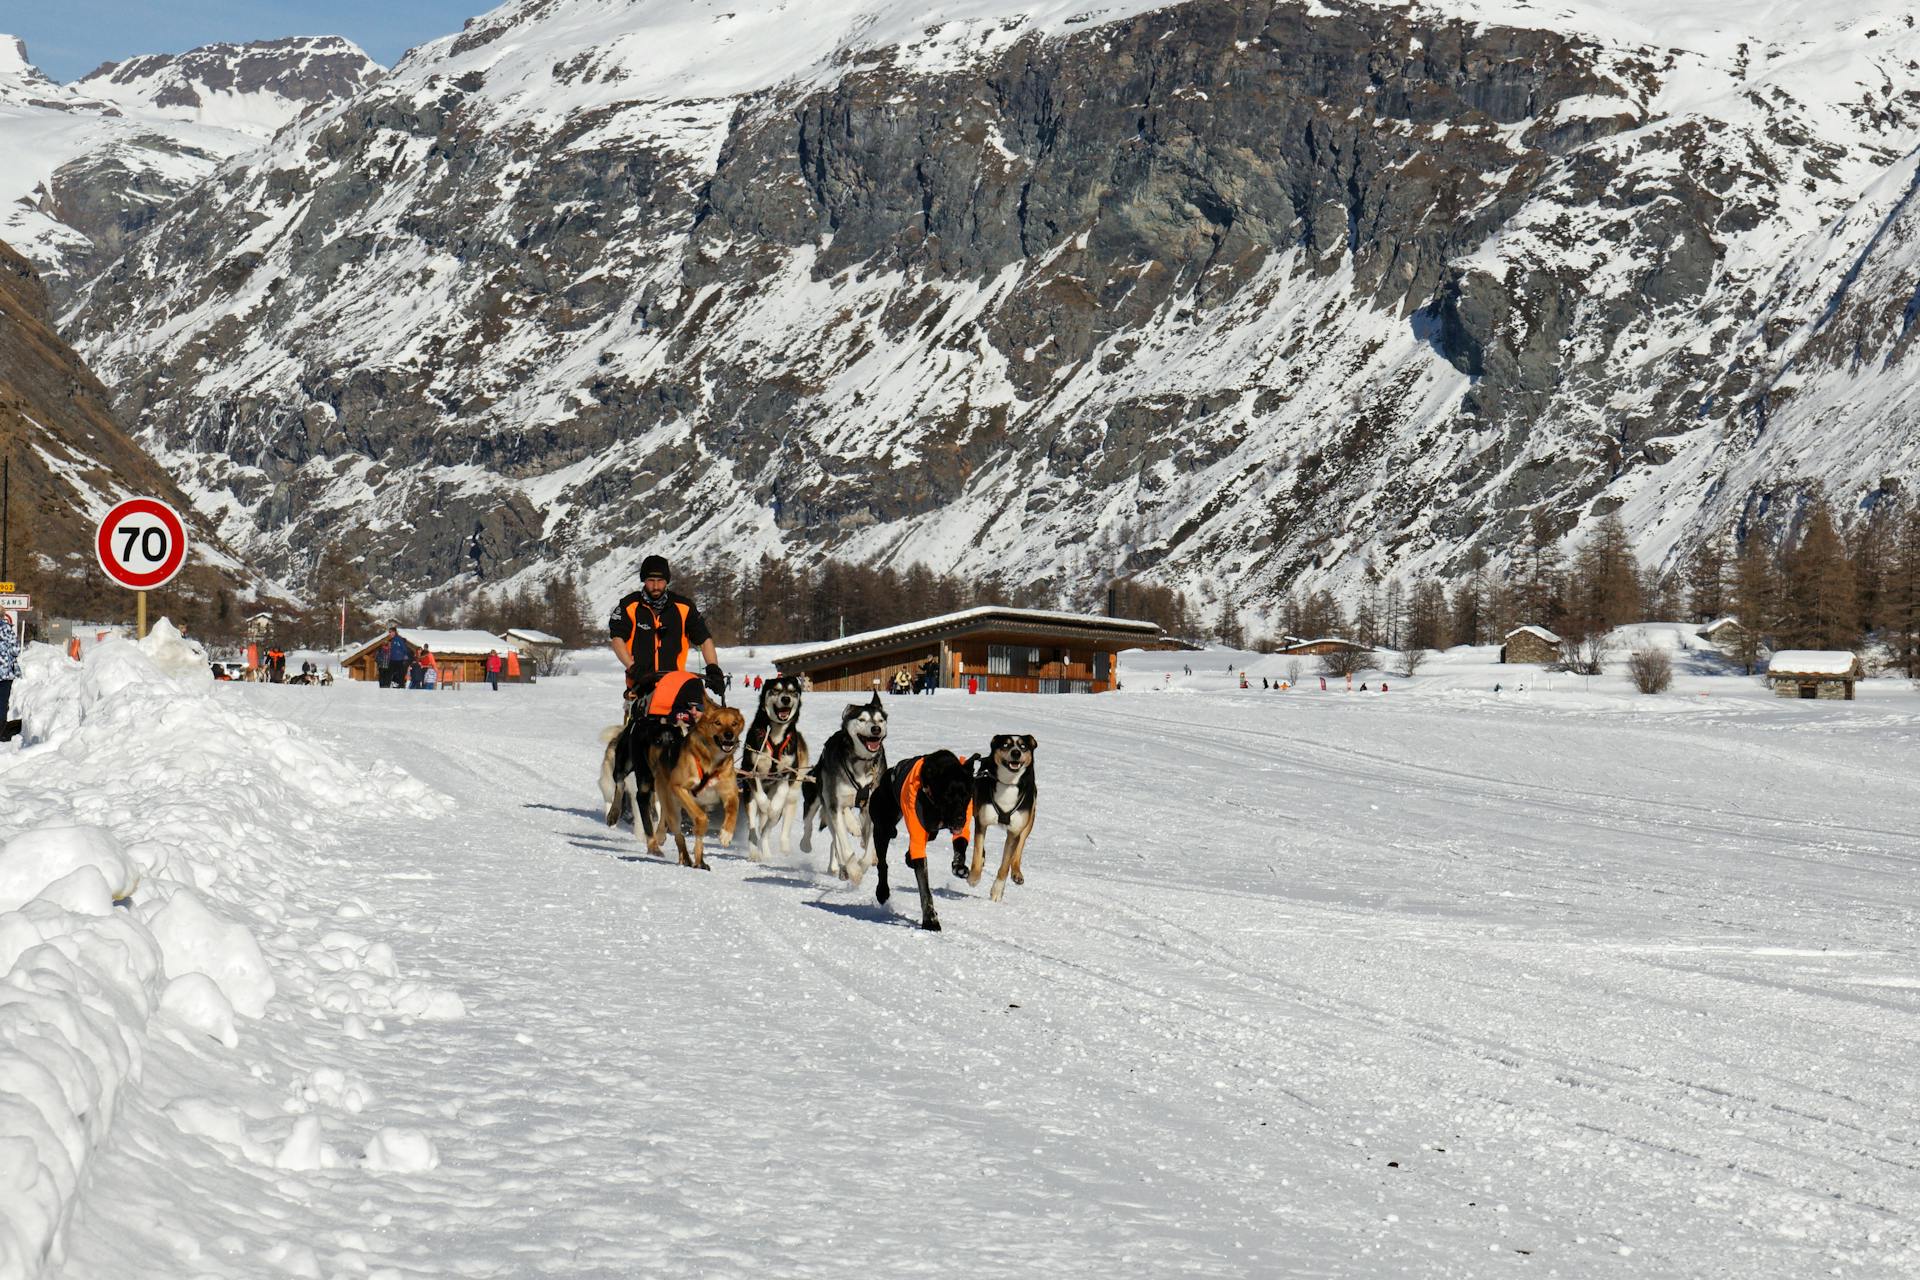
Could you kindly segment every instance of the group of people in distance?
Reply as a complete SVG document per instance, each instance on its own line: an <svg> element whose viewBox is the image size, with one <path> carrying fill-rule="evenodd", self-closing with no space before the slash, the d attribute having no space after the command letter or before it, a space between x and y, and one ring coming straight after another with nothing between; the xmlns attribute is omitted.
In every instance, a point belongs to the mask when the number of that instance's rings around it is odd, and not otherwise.
<svg viewBox="0 0 1920 1280"><path fill-rule="evenodd" d="M386 635L374 652L380 688L436 689L441 686L442 678L438 661L428 644L414 645L403 637L396 624L389 627ZM497 692L505 663L499 649L489 649L484 662L484 670L489 686Z"/></svg>

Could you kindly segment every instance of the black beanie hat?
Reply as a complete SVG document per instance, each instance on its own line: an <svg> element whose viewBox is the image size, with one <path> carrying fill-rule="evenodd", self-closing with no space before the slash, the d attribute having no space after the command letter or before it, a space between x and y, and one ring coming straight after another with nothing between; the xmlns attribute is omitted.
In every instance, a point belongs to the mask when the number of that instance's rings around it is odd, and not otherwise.
<svg viewBox="0 0 1920 1280"><path fill-rule="evenodd" d="M671 582L671 574L668 562L664 557L656 554L645 557L641 563L640 570L640 576L643 580L652 576L660 576Z"/></svg>

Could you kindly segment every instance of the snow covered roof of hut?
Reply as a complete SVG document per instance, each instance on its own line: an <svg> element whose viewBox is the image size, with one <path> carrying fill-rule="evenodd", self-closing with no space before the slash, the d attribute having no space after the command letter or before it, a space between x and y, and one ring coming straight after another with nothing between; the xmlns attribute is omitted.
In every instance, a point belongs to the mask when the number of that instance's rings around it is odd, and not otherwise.
<svg viewBox="0 0 1920 1280"><path fill-rule="evenodd" d="M1710 636L1722 629L1729 627L1739 628L1741 625L1737 617L1730 615L1714 619L1700 628L1699 633L1704 636Z"/></svg>
<svg viewBox="0 0 1920 1280"><path fill-rule="evenodd" d="M1785 650L1774 653L1769 665L1769 675L1814 676L1848 676L1856 673L1858 660L1852 651Z"/></svg>
<svg viewBox="0 0 1920 1280"><path fill-rule="evenodd" d="M502 638L520 641L539 646L564 647L565 643L562 639L549 633L531 628L510 628L503 633Z"/></svg>
<svg viewBox="0 0 1920 1280"><path fill-rule="evenodd" d="M901 645L989 629L1036 634L1058 634L1123 639L1131 646L1160 639L1161 627L1148 621L996 606L982 606L896 626L851 635L789 654L777 662L782 672L859 651L885 650Z"/></svg>
<svg viewBox="0 0 1920 1280"><path fill-rule="evenodd" d="M483 655L503 648L503 643L500 638L488 632L477 630L437 630L402 626L398 629L401 637L417 650L425 646L437 654L466 655ZM386 636L384 632L356 647L343 661L351 662L369 650L385 642Z"/></svg>
<svg viewBox="0 0 1920 1280"><path fill-rule="evenodd" d="M1550 644L1561 644L1563 639L1546 628L1531 624L1527 624L1515 628L1507 633L1502 639L1511 640L1513 636L1524 633L1532 635Z"/></svg>

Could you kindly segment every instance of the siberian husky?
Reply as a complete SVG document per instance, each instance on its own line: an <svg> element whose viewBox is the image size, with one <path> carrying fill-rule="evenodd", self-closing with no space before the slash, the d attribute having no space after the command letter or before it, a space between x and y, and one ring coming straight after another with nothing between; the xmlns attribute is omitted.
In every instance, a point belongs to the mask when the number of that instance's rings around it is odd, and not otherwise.
<svg viewBox="0 0 1920 1280"><path fill-rule="evenodd" d="M801 807L803 783L810 759L808 747L797 727L802 698L802 684L796 676L776 676L760 689L759 710L745 737L741 766L741 789L748 806L746 826L750 861L765 861L776 825L780 827L780 854L791 852L793 827Z"/></svg>
<svg viewBox="0 0 1920 1280"><path fill-rule="evenodd" d="M826 741L812 776L804 784L803 851L811 852L812 833L818 825L827 827L832 846L829 871L857 885L873 861L871 799L887 768L884 746L889 718L877 691L868 704L848 704L843 710L841 728Z"/></svg>

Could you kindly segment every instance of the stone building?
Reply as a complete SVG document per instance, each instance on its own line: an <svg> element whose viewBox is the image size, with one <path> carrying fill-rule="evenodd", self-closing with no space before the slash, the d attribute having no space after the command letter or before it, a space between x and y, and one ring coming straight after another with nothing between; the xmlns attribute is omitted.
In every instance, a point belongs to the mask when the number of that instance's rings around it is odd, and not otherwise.
<svg viewBox="0 0 1920 1280"><path fill-rule="evenodd" d="M1560 661L1562 639L1544 627L1529 624L1515 628L1504 637L1499 659L1500 663L1523 663L1552 664Z"/></svg>
<svg viewBox="0 0 1920 1280"><path fill-rule="evenodd" d="M1712 620L1698 630L1699 637L1711 643L1722 646L1737 643L1746 630L1736 618L1729 615Z"/></svg>
<svg viewBox="0 0 1920 1280"><path fill-rule="evenodd" d="M1854 700L1856 683L1862 674L1858 657L1850 651L1784 650L1772 655L1766 676L1778 698Z"/></svg>

